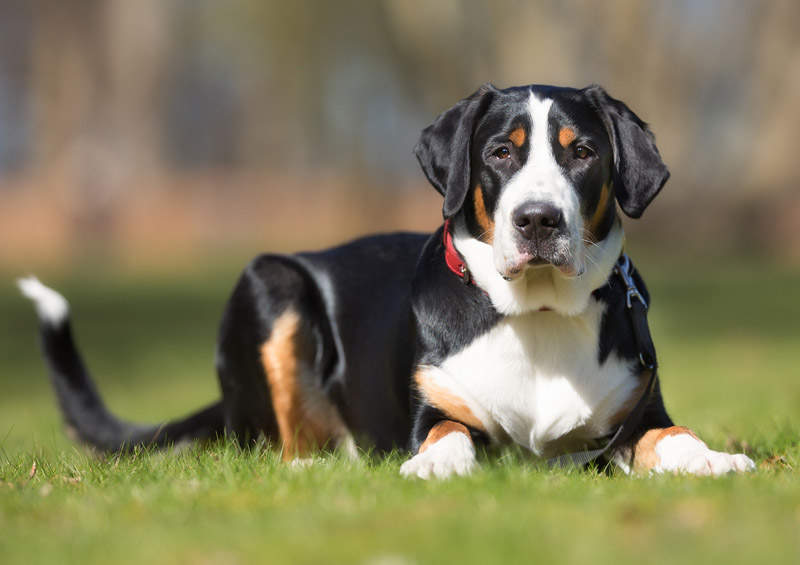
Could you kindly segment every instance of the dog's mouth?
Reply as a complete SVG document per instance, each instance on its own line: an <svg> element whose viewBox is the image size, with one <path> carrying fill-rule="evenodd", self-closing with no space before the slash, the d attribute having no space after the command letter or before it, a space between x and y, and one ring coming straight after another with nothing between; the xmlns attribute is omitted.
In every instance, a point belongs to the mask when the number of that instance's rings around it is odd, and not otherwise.
<svg viewBox="0 0 800 565"><path fill-rule="evenodd" d="M512 281L520 278L529 273L533 273L548 269L556 269L562 276L570 278L581 276L585 270L571 259L572 254L565 251L552 251L543 253L535 250L522 250L514 257L507 260L503 266L497 270L506 281Z"/></svg>

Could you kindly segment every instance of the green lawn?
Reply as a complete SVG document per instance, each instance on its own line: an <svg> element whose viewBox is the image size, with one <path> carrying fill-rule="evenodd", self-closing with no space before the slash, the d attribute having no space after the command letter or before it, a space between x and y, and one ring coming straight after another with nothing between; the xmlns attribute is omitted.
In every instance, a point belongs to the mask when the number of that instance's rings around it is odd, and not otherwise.
<svg viewBox="0 0 800 565"><path fill-rule="evenodd" d="M177 453L141 453L102 460L75 446L63 433L36 344L34 317L30 305L17 296L9 273L0 277L0 558L0 563L372 563L592 562L707 563L800 562L800 489L794 469L800 464L800 323L800 271L761 263L727 262L688 270L678 261L659 263L654 255L639 263L655 298L651 319L662 367L662 386L669 411L677 422L693 427L712 447L746 449L760 467L755 474L714 479L679 477L630 478L618 473L549 471L517 449L483 457L481 470L472 477L432 483L402 480L397 472L402 456L349 462L327 455L305 470L285 466L270 449L242 453L226 441ZM116 278L87 268L83 276L41 278L63 291L71 301L79 342L111 409L130 419L155 421L185 413L217 397L212 355L217 323L238 269L226 266L180 278Z"/></svg>

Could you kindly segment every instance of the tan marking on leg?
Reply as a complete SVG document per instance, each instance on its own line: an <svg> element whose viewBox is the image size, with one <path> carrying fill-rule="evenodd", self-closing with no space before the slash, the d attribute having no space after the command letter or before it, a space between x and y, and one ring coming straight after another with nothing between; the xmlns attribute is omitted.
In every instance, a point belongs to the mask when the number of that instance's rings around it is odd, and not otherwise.
<svg viewBox="0 0 800 565"><path fill-rule="evenodd" d="M414 379L420 391L428 403L437 408L450 418L480 431L486 431L484 425L472 412L463 400L451 392L436 384L425 374L424 370L420 370L415 373Z"/></svg>
<svg viewBox="0 0 800 565"><path fill-rule="evenodd" d="M487 211L485 205L482 188L480 185L476 185L473 193L473 197L476 219L482 231L479 239L486 243L491 244L493 240L494 224Z"/></svg>
<svg viewBox="0 0 800 565"><path fill-rule="evenodd" d="M589 220L588 227L588 231L594 238L594 234L598 231L605 216L607 206L608 206L611 190L607 184L603 184L599 200L591 219Z"/></svg>
<svg viewBox="0 0 800 565"><path fill-rule="evenodd" d="M647 472L660 464L660 458L655 449L658 442L666 437L683 434L688 434L700 441L698 437L688 428L680 426L674 426L667 428L658 428L647 431L635 444L634 449L633 469L637 472Z"/></svg>
<svg viewBox="0 0 800 565"><path fill-rule="evenodd" d="M283 459L287 461L305 454L315 447L322 446L329 438L323 426L305 414L303 405L304 397L298 367L298 347L297 336L300 323L300 315L295 311L289 308L275 320L270 337L261 347L261 358L270 392L274 411L283 448Z"/></svg>
<svg viewBox="0 0 800 565"><path fill-rule="evenodd" d="M575 139L577 136L575 131L571 128L567 127L564 127L559 130L558 137L559 144L564 148L568 147Z"/></svg>
<svg viewBox="0 0 800 565"><path fill-rule="evenodd" d="M518 127L512 131L509 135L509 140L517 147L521 147L524 143L526 139L526 134L524 128Z"/></svg>
<svg viewBox="0 0 800 565"><path fill-rule="evenodd" d="M432 427L427 436L425 441L419 448L418 453L422 453L444 437L452 433L464 433L471 441L471 438L467 427L460 423L448 420L445 420L438 423Z"/></svg>

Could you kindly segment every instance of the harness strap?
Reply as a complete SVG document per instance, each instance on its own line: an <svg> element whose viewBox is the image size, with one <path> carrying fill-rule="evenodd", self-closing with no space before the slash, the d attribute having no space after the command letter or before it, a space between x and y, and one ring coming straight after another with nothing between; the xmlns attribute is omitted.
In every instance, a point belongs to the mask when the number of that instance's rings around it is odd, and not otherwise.
<svg viewBox="0 0 800 565"><path fill-rule="evenodd" d="M632 436L641 420L657 381L657 363L655 349L647 320L648 305L636 285L632 275L633 265L627 255L622 254L614 268L614 273L621 278L626 287L626 304L635 340L639 353L639 360L644 371L649 372L647 384L636 404L604 447L565 454L547 460L547 466L554 467L583 466L610 452L611 450L627 441Z"/></svg>

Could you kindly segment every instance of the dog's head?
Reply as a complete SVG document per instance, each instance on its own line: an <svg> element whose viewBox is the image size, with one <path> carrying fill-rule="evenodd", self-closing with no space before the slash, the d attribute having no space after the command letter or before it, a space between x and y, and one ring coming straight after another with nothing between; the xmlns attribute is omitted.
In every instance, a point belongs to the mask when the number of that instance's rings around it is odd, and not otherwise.
<svg viewBox="0 0 800 565"><path fill-rule="evenodd" d="M573 314L585 307L590 292L604 283L621 249L622 232L614 200L629 217L639 218L669 177L647 125L623 103L611 97L599 86L577 89L542 86L518 87L500 90L488 84L445 112L423 131L415 153L429 181L444 196L443 215L456 226L456 246L464 256L470 269L501 311L516 312L544 306ZM564 290L571 288L573 296L566 300Z"/></svg>

